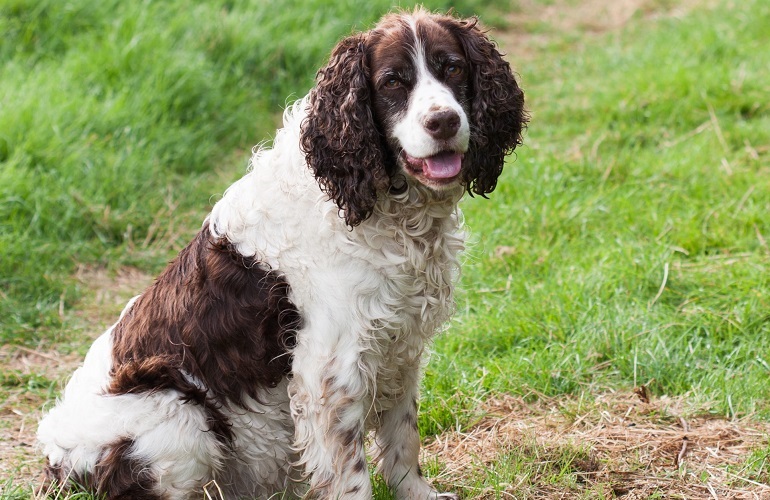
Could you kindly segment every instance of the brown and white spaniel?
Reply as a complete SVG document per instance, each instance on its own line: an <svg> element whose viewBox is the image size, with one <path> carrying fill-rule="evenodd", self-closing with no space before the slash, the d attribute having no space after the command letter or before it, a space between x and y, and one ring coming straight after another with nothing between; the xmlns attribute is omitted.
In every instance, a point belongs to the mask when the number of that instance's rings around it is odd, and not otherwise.
<svg viewBox="0 0 770 500"><path fill-rule="evenodd" d="M464 239L458 202L465 192L485 196L494 189L507 155L518 145L527 119L522 94L509 66L475 21L418 10L387 15L372 29L339 42L310 93L287 110L272 148L255 150L249 173L230 187L206 219L200 232L148 289L128 304L117 322L93 343L82 367L74 373L57 405L41 420L38 437L48 461L47 475L60 483L77 482L110 499L183 499L222 495L226 498L310 497L328 499L371 499L372 493L366 456L368 444L379 473L400 499L458 498L454 493L438 493L420 472L417 410L422 361L431 339L447 322L453 311L453 289Z"/></svg>

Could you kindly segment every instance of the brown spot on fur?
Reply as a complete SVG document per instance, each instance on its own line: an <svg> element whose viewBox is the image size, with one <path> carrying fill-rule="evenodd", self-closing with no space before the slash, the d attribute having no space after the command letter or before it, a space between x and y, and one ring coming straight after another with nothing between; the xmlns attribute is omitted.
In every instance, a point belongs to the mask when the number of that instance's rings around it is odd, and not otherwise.
<svg viewBox="0 0 770 500"><path fill-rule="evenodd" d="M361 473L365 471L367 467L367 465L366 460L362 459L358 461L353 465L353 471L357 473Z"/></svg>
<svg viewBox="0 0 770 500"><path fill-rule="evenodd" d="M130 457L130 450L134 442L125 438L111 447L109 453L100 459L96 465L90 482L94 486L97 493L105 496L111 500L158 500L162 497L152 492L153 485L157 484L157 480L146 464L138 461Z"/></svg>
<svg viewBox="0 0 770 500"><path fill-rule="evenodd" d="M183 399L205 406L212 420L211 430L222 436L230 436L224 416L218 406L232 404L243 406L245 395L259 401L259 389L276 386L290 371L291 353L300 319L298 312L288 298L289 285L279 273L266 270L253 258L240 255L226 239L213 239L206 224L196 237L137 300L116 326L113 333L113 380L109 391L114 394L135 393L166 389L180 390ZM204 385L203 390L191 382L189 375Z"/></svg>
<svg viewBox="0 0 770 500"><path fill-rule="evenodd" d="M147 464L130 457L130 451L134 441L127 439L123 439L110 446L107 453L99 459L95 466L92 474L81 476L59 466L48 463L45 470L47 484L54 481L59 485L63 493L68 493L79 491L83 488L94 493L98 496L111 500L164 500L165 496L154 493L153 488L157 483L157 479ZM53 489L47 486L44 491L50 494L60 495Z"/></svg>
<svg viewBox="0 0 770 500"><path fill-rule="evenodd" d="M323 379L322 384L322 393L321 393L323 397L328 397L336 390L337 384L337 380L336 376L332 375Z"/></svg>
<svg viewBox="0 0 770 500"><path fill-rule="evenodd" d="M411 428L412 428L416 429L418 425L417 419L415 414L411 412L406 412L408 413L404 414L403 419L404 423Z"/></svg>
<svg viewBox="0 0 770 500"><path fill-rule="evenodd" d="M341 444L346 448L351 446L361 435L360 429L356 427L340 432L341 440Z"/></svg>
<svg viewBox="0 0 770 500"><path fill-rule="evenodd" d="M58 464L54 465L50 463L50 459L46 458L46 465L44 469L42 482L36 492L36 494L42 498L53 494L56 487L65 485L68 479L67 471L66 471Z"/></svg>
<svg viewBox="0 0 770 500"><path fill-rule="evenodd" d="M335 478L333 474L326 472L321 473L317 472L313 476L313 480L314 484L305 495L305 498L309 500L314 499L323 500L333 498L330 492L331 486Z"/></svg>

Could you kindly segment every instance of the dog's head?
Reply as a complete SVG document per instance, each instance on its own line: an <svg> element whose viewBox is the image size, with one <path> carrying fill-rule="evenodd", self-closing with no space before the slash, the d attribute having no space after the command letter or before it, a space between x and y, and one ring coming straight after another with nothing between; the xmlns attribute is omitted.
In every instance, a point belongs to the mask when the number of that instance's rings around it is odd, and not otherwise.
<svg viewBox="0 0 770 500"><path fill-rule="evenodd" d="M308 164L322 187L340 208L348 225L355 226L371 215L379 193L417 182L433 190L441 190L460 185L472 194L485 195L493 191L503 167L505 156L521 143L521 134L527 120L522 92L516 82L509 65L473 19L463 20L417 10L412 13L391 14L383 18L373 30L343 39L333 50L328 64L318 72L318 83L309 96L308 115L302 126L301 144Z"/></svg>

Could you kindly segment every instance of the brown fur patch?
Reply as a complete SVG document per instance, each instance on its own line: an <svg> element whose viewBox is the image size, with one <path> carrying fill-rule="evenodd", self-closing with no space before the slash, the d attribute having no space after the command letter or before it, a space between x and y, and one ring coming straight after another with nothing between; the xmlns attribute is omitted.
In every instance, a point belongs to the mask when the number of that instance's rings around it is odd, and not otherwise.
<svg viewBox="0 0 770 500"><path fill-rule="evenodd" d="M92 474L82 476L74 474L58 465L47 464L45 470L46 482L39 492L44 495L54 495L59 499L59 495L51 483L53 482L65 492L71 493L83 488L109 500L163 500L165 496L154 493L153 488L157 484L157 480L147 464L130 457L130 451L134 441L128 439L124 439L108 447L108 453L101 458L95 466Z"/></svg>
<svg viewBox="0 0 770 500"><path fill-rule="evenodd" d="M143 359L128 361L114 369L108 392L114 394L134 394L164 390L175 390L181 393L181 399L186 402L191 402L202 406L207 413L209 428L222 442L232 442L233 436L228 418L221 410L221 404L211 400L203 389L196 386L187 380L178 369L176 361L165 356L154 356Z"/></svg>
<svg viewBox="0 0 770 500"><path fill-rule="evenodd" d="M393 137L392 129L399 115L405 112L409 102L409 93L416 83L417 75L411 55L416 44L415 34L403 14L386 15L373 30L348 37L336 46L327 65L318 71L316 88L309 94L309 114L302 126L301 148L321 187L337 205L349 226L356 226L371 215L379 192L388 189L403 190L403 185L395 181L399 173L397 159L401 146ZM462 180L468 192L484 196L494 190L506 156L522 141L521 133L529 118L524 108L524 97L509 66L493 43L477 25L477 19L461 20L448 15L429 14L418 9L415 13L417 37L426 49L426 62L431 73L448 87L465 109L471 125L470 144L463 163ZM450 65L459 69L459 73L448 74L445 69Z"/></svg>
<svg viewBox="0 0 770 500"><path fill-rule="evenodd" d="M112 500L158 500L163 498L151 491L157 480L145 463L140 462L130 457L130 450L133 445L133 441L125 439L110 447L110 452L97 463L94 469L93 476L88 482L95 487L96 491Z"/></svg>
<svg viewBox="0 0 770 500"><path fill-rule="evenodd" d="M194 239L139 298L114 328L113 379L109 390L113 395L171 389L178 390L184 399L206 407L212 420L211 429L219 435L229 437L225 416L219 411L220 405L243 405L246 396L259 400L259 389L275 386L289 373L296 329L300 322L299 314L288 298L289 285L279 273L263 269L255 259L238 254L227 240L214 240L206 224ZM184 376L191 375L206 387L202 390Z"/></svg>

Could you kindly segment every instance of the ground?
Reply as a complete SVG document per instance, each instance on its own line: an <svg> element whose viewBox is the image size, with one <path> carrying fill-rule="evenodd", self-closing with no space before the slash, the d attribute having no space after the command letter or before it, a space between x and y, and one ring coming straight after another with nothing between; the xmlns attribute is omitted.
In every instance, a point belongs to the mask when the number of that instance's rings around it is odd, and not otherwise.
<svg viewBox="0 0 770 500"><path fill-rule="evenodd" d="M634 392L619 393L607 388L584 398L574 396L550 398L535 394L523 399L501 395L482 404L477 423L460 431L449 431L427 440L423 461L436 462L434 478L445 485L471 489L476 498L701 498L726 499L770 498L770 487L745 477L744 468L766 469L767 455L760 455L752 463L752 450L767 445L770 423L712 415L687 406L687 397L652 399L643 385ZM34 481L43 465L34 445L36 423L52 396L44 381L64 381L81 360L82 350L64 354L54 349L37 350L18 346L0 347L1 376L17 382L0 404L0 478L13 476L16 484ZM520 63L537 56L537 47L547 42L554 31L580 31L584 36L622 29L631 18L686 15L687 10L709 0L670 2L658 0L581 1L557 0L544 7L522 0L494 35L506 52L516 54ZM152 277L134 269L124 269L116 273L84 267L75 276L89 291L80 306L76 323L82 325L85 346L116 318L124 303L150 283ZM511 482L500 481L497 487L472 487L474 476L498 474L500 461L515 461L519 455L539 456L538 467L513 477ZM507 463L504 471L516 470Z"/></svg>
<svg viewBox="0 0 770 500"><path fill-rule="evenodd" d="M474 498L616 498L749 499L770 498L770 487L742 476L748 458L753 450L767 442L770 424L711 415L684 419L681 415L698 413L697 409L687 407L685 398L651 400L643 386L631 394L606 392L589 403L576 398L514 398L504 396L484 404L485 416L468 431L447 433L430 442L424 449L425 460L436 456L446 467L438 478L446 484L468 485L469 478L478 475L493 475L500 471L517 470L508 463L523 455L537 456L539 465L530 473L516 474L514 483L501 482L502 487L476 489ZM759 454L757 460L768 460Z"/></svg>
<svg viewBox="0 0 770 500"><path fill-rule="evenodd" d="M16 378L16 388L7 392L5 401L0 402L0 479L13 475L17 483L35 479L39 476L43 463L35 445L35 431L45 405L55 396L42 387L46 381L62 381L57 387L62 387L67 378L83 359L79 352L62 353L53 349L36 350L25 347L4 345L0 349L0 364L3 368L2 378ZM85 332L82 339L82 345L89 345L118 315L127 301L151 283L152 277L132 268L126 268L115 274L102 269L81 267L76 274L76 279L89 290L73 324L81 325ZM0 494L3 485L0 481Z"/></svg>

